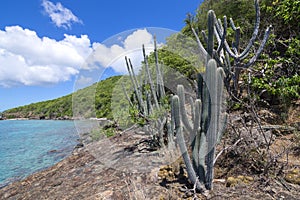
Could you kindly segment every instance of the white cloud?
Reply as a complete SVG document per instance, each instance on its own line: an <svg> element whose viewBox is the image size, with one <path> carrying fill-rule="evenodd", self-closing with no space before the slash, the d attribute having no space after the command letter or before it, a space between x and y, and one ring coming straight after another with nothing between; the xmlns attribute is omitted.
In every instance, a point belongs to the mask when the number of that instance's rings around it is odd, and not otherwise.
<svg viewBox="0 0 300 200"><path fill-rule="evenodd" d="M90 77L86 77L82 75L77 78L77 83L78 85L86 87L87 86L91 85L93 83L93 79Z"/></svg>
<svg viewBox="0 0 300 200"><path fill-rule="evenodd" d="M39 37L36 32L19 26L10 26L0 31L0 87L11 87L19 85L42 85L55 84L64 81L70 80L73 76L78 75L82 82L92 82L100 78L104 69L111 66L117 73L127 73L124 57L127 56L132 60L134 67L139 68L143 58L141 48L144 43L147 53L153 50L153 40L152 35L145 29L139 30L129 33L122 42L116 36L116 41L110 42L114 45L109 46L99 43L92 43L86 34L79 37L65 34L63 39L59 41L48 37ZM93 77L86 76L89 70ZM97 69L100 74L95 73ZM81 75L85 76L84 80Z"/></svg>
<svg viewBox="0 0 300 200"><path fill-rule="evenodd" d="M50 1L46 0L42 0L42 5L46 14L48 14L54 24L58 27L71 28L71 24L74 23L81 23L82 25L82 21L72 13L72 11L66 8L60 3L59 2L55 4Z"/></svg>
<svg viewBox="0 0 300 200"><path fill-rule="evenodd" d="M133 32L125 38L121 45L115 44L109 47L103 44L95 44L94 48L96 53L93 53L93 61L100 63L104 67L111 67L117 72L123 73L127 73L124 57L126 56L130 58L133 64L133 66L139 68L143 59L143 55L141 50L143 43L146 49L146 54L153 50L153 38L152 34L145 29L140 29ZM120 35L116 39L116 43L120 43Z"/></svg>
<svg viewBox="0 0 300 200"><path fill-rule="evenodd" d="M64 39L59 41L46 37L40 38L34 31L23 28L19 26L12 26L10 27L6 27L4 31L0 30L0 86L9 87L16 85L36 85L51 84L69 80L73 75L78 74L80 67L88 56L93 51L91 42L86 34L79 37L64 34Z"/></svg>

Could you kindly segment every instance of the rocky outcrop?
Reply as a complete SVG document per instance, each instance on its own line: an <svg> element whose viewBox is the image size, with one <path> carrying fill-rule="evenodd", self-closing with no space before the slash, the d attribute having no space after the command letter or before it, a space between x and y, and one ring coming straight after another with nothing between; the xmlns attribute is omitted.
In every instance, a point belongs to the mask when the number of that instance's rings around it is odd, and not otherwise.
<svg viewBox="0 0 300 200"><path fill-rule="evenodd" d="M22 180L14 182L0 189L0 199L11 200L20 199L24 200L41 199L81 199L85 200L96 199L109 199L113 200L132 199L136 200L147 199L205 199L204 196L195 193L193 186L188 183L186 173L179 154L170 159L166 153L152 148L150 137L140 130L135 129L130 131L124 132L110 138L103 138L97 142L82 143L75 148L71 155L48 169L33 174ZM231 178L226 181L215 180L214 189L210 196L213 199L277 199L281 198L290 199L297 199L300 191L300 186L291 184L286 182L282 185L277 182L268 181L268 187L260 187L261 181L259 177L254 178L246 176L233 177L239 180L237 184L229 185L232 187L226 187Z"/></svg>

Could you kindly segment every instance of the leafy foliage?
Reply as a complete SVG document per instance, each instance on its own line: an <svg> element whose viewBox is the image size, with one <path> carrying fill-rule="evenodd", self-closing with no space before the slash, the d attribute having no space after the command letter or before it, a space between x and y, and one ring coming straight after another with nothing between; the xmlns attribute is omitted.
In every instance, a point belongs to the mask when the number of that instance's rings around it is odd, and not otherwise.
<svg viewBox="0 0 300 200"><path fill-rule="evenodd" d="M273 35L267 46L266 51L261 64L256 67L256 71L261 71L263 75L256 75L252 77L252 87L259 94L263 94L262 98L268 97L265 100L270 103L284 104L287 106L294 100L300 98L300 67L299 69L300 61L299 57L300 55L299 43L300 45L300 28L299 23L300 9L300 1L284 0L280 1L276 0L263 0L262 5L263 23L269 23L273 24Z"/></svg>
<svg viewBox="0 0 300 200"><path fill-rule="evenodd" d="M262 0L260 3L261 20L260 27L263 29L272 23L272 33L265 48L263 53L251 72L247 71L242 72L244 79L239 81L248 82L248 75L251 75L250 86L257 97L270 105L274 104L285 104L286 106L294 100L299 98L299 79L300 70L299 66L300 62L300 51L299 47L300 43L300 26L299 22L300 14L300 1L288 0ZM242 25L241 34L241 48L245 47L243 41L247 41L251 36L251 31L254 24L255 15L252 3L246 0L205 0L197 10L196 16L187 18L186 21L192 24L198 31L205 30L207 25L207 11L210 9L214 10L217 17L220 18L225 15L234 19L236 26ZM193 36L188 25L181 30L186 35ZM228 31L229 41L234 39L233 31L229 26ZM255 44L259 46L259 42ZM244 87L243 89L248 89Z"/></svg>

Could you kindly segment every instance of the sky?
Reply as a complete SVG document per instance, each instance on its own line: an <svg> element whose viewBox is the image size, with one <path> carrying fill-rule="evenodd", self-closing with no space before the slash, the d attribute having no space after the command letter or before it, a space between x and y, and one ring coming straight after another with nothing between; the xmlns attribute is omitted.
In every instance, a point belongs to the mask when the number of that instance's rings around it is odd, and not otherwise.
<svg viewBox="0 0 300 200"><path fill-rule="evenodd" d="M147 48L153 45L153 34L163 37L157 41L161 44L167 35L180 31L184 26L184 19L188 13L194 13L203 0L154 0L146 2L135 0L118 1L114 0L105 1L95 0L12 0L1 0L0 5L0 112L7 109L28 104L57 98L72 93L77 88L81 88L101 79L114 75L127 73L120 59L126 55L134 57L137 49L144 43ZM141 61L138 59L133 59L133 64Z"/></svg>

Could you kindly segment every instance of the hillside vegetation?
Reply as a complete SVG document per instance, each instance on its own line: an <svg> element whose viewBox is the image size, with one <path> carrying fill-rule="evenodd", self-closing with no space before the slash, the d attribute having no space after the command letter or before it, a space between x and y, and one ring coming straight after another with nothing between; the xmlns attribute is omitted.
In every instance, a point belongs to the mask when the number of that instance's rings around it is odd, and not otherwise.
<svg viewBox="0 0 300 200"><path fill-rule="evenodd" d="M211 54L207 58L214 56L212 39L214 24L210 24L207 39L201 36L201 30L206 30L207 10L214 9L217 17L222 19L223 15L233 19L236 26L241 26L240 33L241 41L235 39L239 32L228 26L227 40L230 47L234 42L236 53L245 49L251 37L256 18L252 0L204 0L194 16L189 15L186 19L186 25L179 34L173 35L167 39L167 44L158 50L159 63L173 68L163 68L164 82L176 86L179 82L176 76L172 76L172 70L179 72L192 83L196 78L195 74L206 75L206 84L199 75L197 86L187 93L182 85L173 96L171 106L167 105L170 98L150 99L158 96L159 80L151 85L151 77L155 72L156 56L153 52L149 57L149 67L146 59L139 75L130 74L133 70L128 67L129 76L119 77L112 77L69 95L53 100L33 104L5 111L5 117L22 117L57 118L66 116L114 118L115 122L104 128L106 137L101 141L103 132L83 134L81 147L76 148L73 155L49 170L30 177L23 182L18 182L0 190L2 194L13 198L32 197L36 194L60 198L68 192L73 197L82 195L83 199L107 198L112 199L299 199L300 185L300 78L299 74L300 38L300 0L259 0L261 20L258 36L242 59L246 64L256 55L258 59L246 68L244 64L238 65L239 58L228 58L226 62L241 70L239 76L234 80L230 78L226 87L225 101L220 102L224 82L228 80L225 76L236 73L227 66L226 74L217 77L216 72L223 72L212 58L205 69L201 68L203 64L196 55L197 51L194 40L198 35ZM271 23L272 27L270 36L261 54L256 54L264 37L264 31ZM130 128L122 129L120 121L125 117L130 119ZM197 87L200 94L194 102L192 92ZM128 92L127 101L120 98L123 93L122 89ZM165 84L166 94L171 96L172 91ZM221 105L226 104L223 119ZM126 81L133 82L134 87L130 88ZM186 97L190 97L191 104L187 104ZM204 87L216 86L210 91ZM214 16L210 10L210 23ZM178 145L181 154L176 154ZM220 81L220 87L214 84ZM129 105L129 109L124 108Z"/></svg>
<svg viewBox="0 0 300 200"><path fill-rule="evenodd" d="M299 66L300 62L299 58L300 54L299 45L300 45L299 22L300 10L299 12L300 1L288 0L279 1L277 0L263 0L260 2L261 12L261 21L260 30L264 30L268 25L273 24L272 33L270 37L263 53L251 72L245 71L241 77L242 85L240 90L247 90L247 82L249 82L255 101L258 105L266 106L270 108L275 105L280 105L284 112L286 112L291 103L300 98L300 86ZM206 30L207 12L210 9L214 10L218 19L225 15L229 18L233 18L236 26L241 26L241 47L244 48L252 33L255 16L255 12L253 8L253 4L246 0L227 1L219 0L205 0L198 9L195 16L190 16L186 18L187 25L181 30L181 34L193 38L190 26L191 24L200 34L201 30ZM84 117L105 117L112 118L111 108L111 94L115 83L121 77L112 77L91 86L78 91L75 95L78 102L79 110L84 110ZM51 119L56 118L69 118L73 116L72 107L72 94L55 99L10 109L2 113L5 118L15 118L17 117ZM180 36L174 35L167 39L167 45L158 50L159 58L164 65L171 67L183 74L190 79L195 79L195 67L194 62L197 58L191 56L183 58L170 50L178 47L172 47L174 40L178 40ZM234 31L228 26L228 41L234 41ZM93 98L94 105L86 105L85 102L89 101ZM239 108L241 104L233 103L232 107ZM154 63L153 55L150 55L149 62ZM259 39L263 39L263 31L260 31ZM95 96L88 91L94 90L96 86ZM259 41L255 45L259 47ZM250 74L251 79L248 78Z"/></svg>
<svg viewBox="0 0 300 200"><path fill-rule="evenodd" d="M77 91L77 92L55 99L31 104L7 110L3 112L3 117L6 117L7 119L16 118L46 119L70 119L73 117L72 106L73 95L77 96L76 97L76 101L80 104L84 106L86 113L88 113L89 107L94 106L94 105L87 105L83 102L86 102L88 98L95 98L95 106L97 108L96 117L111 117L111 107L110 100L113 88L115 83L119 80L120 76L114 76L94 84L88 87ZM93 91L93 96L90 96L91 92L89 91ZM92 117L92 114L85 116L88 117ZM96 87L96 91L92 90Z"/></svg>

